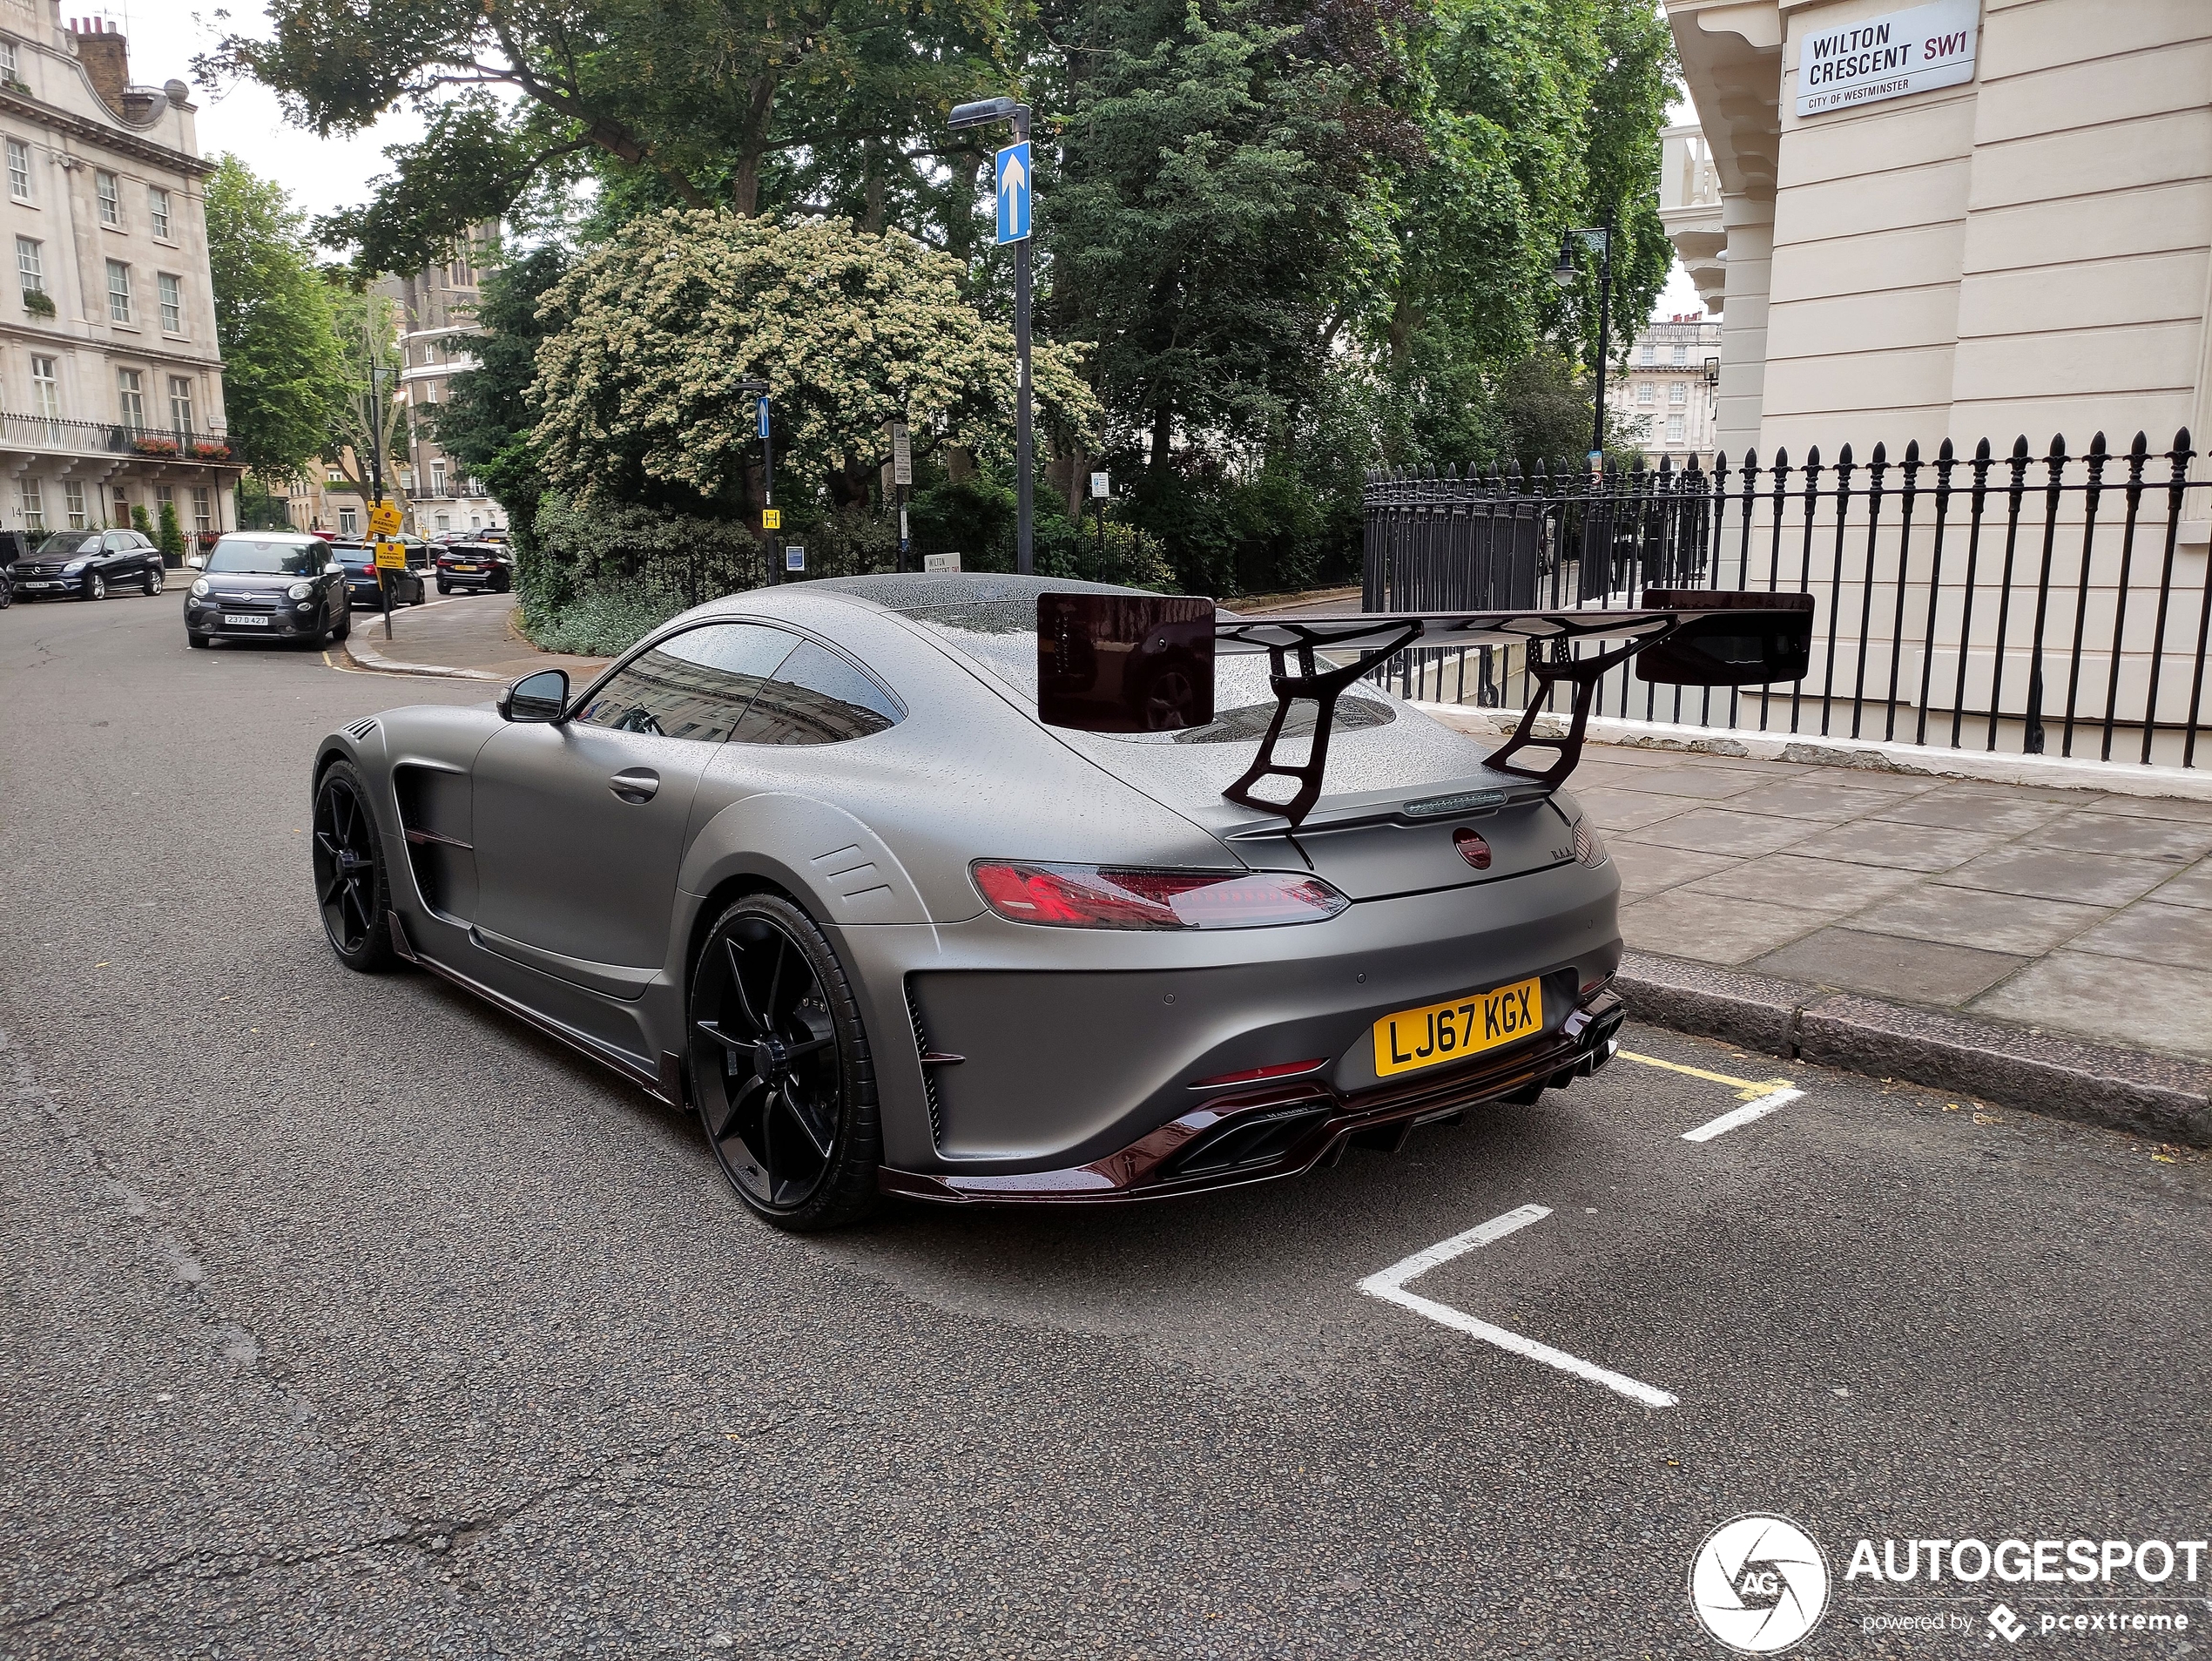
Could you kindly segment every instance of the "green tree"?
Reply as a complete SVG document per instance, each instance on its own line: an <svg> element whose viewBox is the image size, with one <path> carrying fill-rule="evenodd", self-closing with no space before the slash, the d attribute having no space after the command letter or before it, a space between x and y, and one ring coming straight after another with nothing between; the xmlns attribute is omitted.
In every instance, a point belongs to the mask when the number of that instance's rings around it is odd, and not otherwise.
<svg viewBox="0 0 2212 1661"><path fill-rule="evenodd" d="M758 498L752 477L759 449L741 379L766 379L773 388L779 468L788 498L836 508L867 503L888 455L887 422L904 416L923 456L947 443L995 456L1009 450L1015 376L1010 330L982 319L961 294L959 264L896 233L875 237L820 220L778 224L724 213L671 212L633 222L556 284L543 303L566 320L536 350L535 442L549 484L582 504L627 501L725 518ZM1097 407L1069 348L1039 342L1032 358L1036 395L1046 419L1080 428L1096 422Z"/></svg>
<svg viewBox="0 0 2212 1661"><path fill-rule="evenodd" d="M374 500L375 458L381 456L383 495L405 510L409 496L400 474L400 463L408 453L408 406L399 395L401 361L396 305L387 296L334 283L332 301L341 349L341 374L336 390L327 457L363 500Z"/></svg>
<svg viewBox="0 0 2212 1661"><path fill-rule="evenodd" d="M544 477L530 438L537 416L530 398L539 344L561 326L562 313L544 307L545 298L567 273L570 257L561 246L547 244L489 273L483 282L476 317L483 333L448 341L446 350L471 354L477 367L448 380L447 401L435 419L433 436L484 484L508 510L511 527L526 564Z"/></svg>
<svg viewBox="0 0 2212 1661"><path fill-rule="evenodd" d="M257 177L233 156L224 155L206 183L206 208L218 347L224 360L225 402L232 450L250 469L273 480L289 477L327 448L344 376L328 288L311 261L302 234L303 219L278 185Z"/></svg>
<svg viewBox="0 0 2212 1661"><path fill-rule="evenodd" d="M173 501L165 501L160 505L157 543L165 557L180 560L185 550L185 542L179 518Z"/></svg>
<svg viewBox="0 0 2212 1661"><path fill-rule="evenodd" d="M366 269L408 270L433 261L468 226L503 215L532 184L584 163L604 171L637 207L724 206L745 216L788 205L810 160L828 153L875 160L876 188L888 190L893 172L915 185L930 158L907 153L915 133L937 131L948 104L1006 78L1002 0L271 0L272 37L229 36L194 66L206 78L248 75L275 90L288 118L321 135L362 130L401 103L428 112L424 137L386 152L395 165L367 206L325 222L327 237L360 243Z"/></svg>

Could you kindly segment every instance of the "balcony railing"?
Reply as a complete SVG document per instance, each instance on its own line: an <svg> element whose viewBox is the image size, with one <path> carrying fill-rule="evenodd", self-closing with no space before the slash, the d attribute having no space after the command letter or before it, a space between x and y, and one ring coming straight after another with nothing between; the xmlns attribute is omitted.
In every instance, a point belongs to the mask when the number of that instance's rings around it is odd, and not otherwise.
<svg viewBox="0 0 2212 1661"><path fill-rule="evenodd" d="M0 414L0 449L83 455L115 455L154 462L218 465L231 463L233 451L222 431L188 428L158 428L87 422L6 412Z"/></svg>

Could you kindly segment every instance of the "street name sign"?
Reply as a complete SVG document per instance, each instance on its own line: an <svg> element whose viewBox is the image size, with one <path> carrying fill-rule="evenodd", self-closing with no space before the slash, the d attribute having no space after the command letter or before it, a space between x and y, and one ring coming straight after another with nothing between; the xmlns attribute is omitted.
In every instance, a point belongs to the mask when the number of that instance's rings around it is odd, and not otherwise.
<svg viewBox="0 0 2212 1661"><path fill-rule="evenodd" d="M1937 0L1932 3L1811 32L1800 38L1796 108L1798 116L1833 111L1969 81L1973 78L1980 0Z"/></svg>
<svg viewBox="0 0 2212 1661"><path fill-rule="evenodd" d="M1031 235L1032 179L1031 143L1025 140L998 151L995 160L997 204L996 243L1002 246L1027 240Z"/></svg>
<svg viewBox="0 0 2212 1661"><path fill-rule="evenodd" d="M928 571L958 571L961 570L961 556L957 551L924 555L924 569Z"/></svg>
<svg viewBox="0 0 2212 1661"><path fill-rule="evenodd" d="M911 486L913 483L913 466L909 428L904 421L894 421L890 424L893 451L893 482L895 486Z"/></svg>
<svg viewBox="0 0 2212 1661"><path fill-rule="evenodd" d="M401 510L397 505L388 501L381 501L370 509L368 517L369 527L373 537L381 538L396 536L401 530L403 517Z"/></svg>

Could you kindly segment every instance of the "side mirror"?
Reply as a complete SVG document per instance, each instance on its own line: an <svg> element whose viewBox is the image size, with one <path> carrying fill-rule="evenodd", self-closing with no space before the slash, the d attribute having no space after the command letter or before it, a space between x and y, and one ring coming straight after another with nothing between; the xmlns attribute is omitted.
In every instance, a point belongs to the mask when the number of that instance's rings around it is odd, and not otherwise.
<svg viewBox="0 0 2212 1661"><path fill-rule="evenodd" d="M185 564L188 568L197 571L204 570L207 563L206 556L199 553L194 553L185 556Z"/></svg>
<svg viewBox="0 0 2212 1661"><path fill-rule="evenodd" d="M569 683L565 670L544 670L523 678L504 691L497 702L502 718L512 722L543 723L559 720L568 700Z"/></svg>
<svg viewBox="0 0 2212 1661"><path fill-rule="evenodd" d="M1142 595L1046 593L1038 597L1039 717L1047 725L1097 733L1170 731L1209 725L1214 718L1216 606L1211 598Z"/></svg>
<svg viewBox="0 0 2212 1661"><path fill-rule="evenodd" d="M1636 678L1646 682L1698 686L1746 685L1790 682L1803 679L1809 672L1814 606L1813 596L1803 593L1692 590L1649 590L1643 598L1649 606L1737 613L1696 619L1635 656Z"/></svg>

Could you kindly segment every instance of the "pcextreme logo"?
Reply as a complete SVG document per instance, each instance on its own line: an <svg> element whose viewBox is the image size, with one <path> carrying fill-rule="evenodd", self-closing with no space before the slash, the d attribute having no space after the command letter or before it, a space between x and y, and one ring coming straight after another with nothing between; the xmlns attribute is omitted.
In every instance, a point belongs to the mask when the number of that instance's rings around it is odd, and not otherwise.
<svg viewBox="0 0 2212 1661"><path fill-rule="evenodd" d="M1829 1603L1830 1575L1825 1557L1817 1543L1791 1519L1767 1514L1744 1514L1723 1523L1708 1536L1693 1556L1689 1576L1689 1599L1698 1622L1716 1642L1742 1654L1765 1655L1784 1651L1803 1640L1818 1623Z"/></svg>

